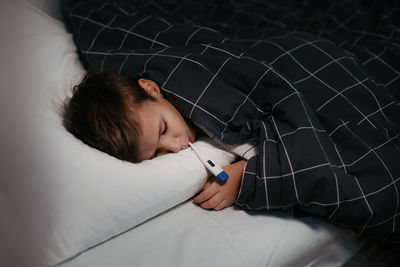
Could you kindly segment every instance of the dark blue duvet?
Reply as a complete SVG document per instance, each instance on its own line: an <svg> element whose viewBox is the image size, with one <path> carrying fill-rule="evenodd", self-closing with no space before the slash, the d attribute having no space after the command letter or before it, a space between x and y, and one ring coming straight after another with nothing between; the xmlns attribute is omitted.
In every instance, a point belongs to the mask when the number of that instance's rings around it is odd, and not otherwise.
<svg viewBox="0 0 400 267"><path fill-rule="evenodd" d="M71 1L65 6L72 31L84 64L89 67L116 72L127 76L153 79L160 85L165 96L187 117L201 124L228 144L242 143L251 138L257 138L259 154L248 161L236 204L244 209L261 210L295 209L321 218L392 245L400 242L400 113L400 10L395 1L232 1L172 1Z"/></svg>

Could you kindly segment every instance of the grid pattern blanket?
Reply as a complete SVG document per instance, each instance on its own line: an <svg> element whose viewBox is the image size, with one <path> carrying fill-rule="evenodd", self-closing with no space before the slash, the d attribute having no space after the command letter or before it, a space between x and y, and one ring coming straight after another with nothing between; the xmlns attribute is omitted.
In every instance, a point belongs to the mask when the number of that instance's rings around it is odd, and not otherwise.
<svg viewBox="0 0 400 267"><path fill-rule="evenodd" d="M165 96L187 117L205 127L227 144L237 144L256 137L259 153L248 161L236 204L246 209L264 210L297 209L395 246L400 240L400 115L400 7L396 1L243 1L239 0L213 1L79 1L71 0L65 5L71 29L83 60L87 67L116 72L131 77L143 77L157 81Z"/></svg>

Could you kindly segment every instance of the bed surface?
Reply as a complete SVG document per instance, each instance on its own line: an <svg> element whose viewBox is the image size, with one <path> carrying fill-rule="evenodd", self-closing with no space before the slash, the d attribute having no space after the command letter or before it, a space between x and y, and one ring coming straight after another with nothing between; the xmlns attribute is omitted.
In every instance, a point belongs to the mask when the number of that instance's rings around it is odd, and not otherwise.
<svg viewBox="0 0 400 267"><path fill-rule="evenodd" d="M354 236L333 226L312 218L294 219L288 213L280 212L271 213L267 215L255 212L248 213L242 210L230 207L218 212L204 210L195 206L190 200L106 242L88 250L76 257L60 265L60 267L101 266L172 266L341 266L356 252L360 244L354 241Z"/></svg>

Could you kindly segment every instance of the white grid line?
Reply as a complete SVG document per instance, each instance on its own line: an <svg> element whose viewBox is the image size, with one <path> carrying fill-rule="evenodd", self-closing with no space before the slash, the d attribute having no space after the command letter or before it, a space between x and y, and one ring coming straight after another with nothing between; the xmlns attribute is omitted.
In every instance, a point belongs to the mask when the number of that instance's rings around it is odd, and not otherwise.
<svg viewBox="0 0 400 267"><path fill-rule="evenodd" d="M100 55L111 56L109 55L122 56L130 55L139 56L153 56L151 55L162 57L178 58L181 59L184 57L176 55L172 55L157 53L147 53L127 52L110 52L114 49L111 49L107 52L103 52L85 51L80 51L84 54L91 55ZM209 69L199 62L192 59L186 58L185 60L193 63L200 66L208 71L208 70ZM170 47L166 47L164 48L168 48Z"/></svg>
<svg viewBox="0 0 400 267"><path fill-rule="evenodd" d="M386 115L381 108L380 104L377 98L370 88L369 88L363 83L351 72L346 68L338 61L337 60L337 64L351 76L355 81L361 85L371 94L379 108L383 112L381 112L383 117L388 121L390 121ZM319 47L314 44L307 41L308 43L326 55L332 59L334 58L328 53ZM369 121L372 126L375 127L370 121ZM306 41L305 39L304 41Z"/></svg>
<svg viewBox="0 0 400 267"><path fill-rule="evenodd" d="M256 82L251 91L246 95L244 100L241 102L233 113L232 117L226 122L226 125L232 121L235 117L240 108L244 105L249 98L249 97L258 86L259 83L270 70L271 69L269 69L265 71ZM221 136L223 136L226 129L226 126L225 126L220 135Z"/></svg>
<svg viewBox="0 0 400 267"><path fill-rule="evenodd" d="M83 17L79 15L70 15L70 17L74 17L79 18L83 20L86 20L98 25L109 29L113 29L121 31L141 38L150 42L154 42L162 46L167 47L169 47L165 44L160 42L153 39L137 33L133 32L129 32L128 30L118 27L111 27L97 21L93 20L89 18Z"/></svg>
<svg viewBox="0 0 400 267"><path fill-rule="evenodd" d="M365 229L372 217L373 216L373 212L367 199L357 178L357 177L354 176L355 181L356 181L361 193L362 193L362 195L367 206L370 212L370 215L366 222L365 222L364 226L361 231L360 234L363 232L364 232Z"/></svg>
<svg viewBox="0 0 400 267"><path fill-rule="evenodd" d="M213 76L202 92L197 99L193 106L189 115L189 120L192 116L193 111L197 106L197 104L207 89L211 84L213 81L217 76L226 63L232 58L230 57L225 60L217 71ZM223 139L221 136L221 140Z"/></svg>
<svg viewBox="0 0 400 267"><path fill-rule="evenodd" d="M382 164L388 173L393 183L396 193L396 206L395 213L398 209L399 205L399 195L397 187L395 183L394 182L394 178L391 172L385 163L376 151L376 149L371 149L371 147L355 134L350 128L345 125L346 129L355 137L360 140L360 142L364 144L379 160ZM394 218L393 223L393 232L395 231L396 221ZM399 134L400 136L400 133Z"/></svg>
<svg viewBox="0 0 400 267"><path fill-rule="evenodd" d="M299 66L315 79L325 86L333 91L347 101L347 103L355 109L361 116L365 118L365 115L350 101L347 97L340 93L341 92L337 90L326 83L316 76L315 76L299 62L298 61L293 55L289 54L288 54ZM277 44L273 42L269 42L279 48L283 51L286 51L282 47ZM376 127L370 120L366 119L375 129Z"/></svg>

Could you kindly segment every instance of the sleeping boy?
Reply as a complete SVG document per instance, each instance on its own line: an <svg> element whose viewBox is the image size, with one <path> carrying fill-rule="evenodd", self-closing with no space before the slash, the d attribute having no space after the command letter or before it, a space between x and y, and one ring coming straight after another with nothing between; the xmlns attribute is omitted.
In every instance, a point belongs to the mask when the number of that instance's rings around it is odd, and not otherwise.
<svg viewBox="0 0 400 267"><path fill-rule="evenodd" d="M154 10L131 1L108 2L74 0L67 8L75 42L86 66L107 72L90 72L75 90L72 99L65 105L64 122L67 129L88 144L123 160L138 162L187 148L189 139L196 139L193 123L225 146L257 145L237 162L224 167L230 178L224 185L211 178L194 199L202 208L219 210L233 204L248 210L298 210L386 242L398 244L400 239L400 224L397 220L400 208L400 196L398 185L400 174L400 103L393 96L399 96L397 82L377 60L370 56L366 59L364 51L376 51L376 46L360 48L337 46L355 41L345 39L335 42L306 32L269 29L259 29L260 34L238 35L220 32L197 23L185 23L170 17L159 17Z"/></svg>
<svg viewBox="0 0 400 267"><path fill-rule="evenodd" d="M79 85L74 88L73 95L65 104L63 115L63 121L67 130L87 144L120 159L136 163L172 152L176 152L188 148L189 139L192 143L196 137L196 132L192 122L182 116L180 112L167 100L163 96L156 82L146 79L131 79L109 72L98 72L90 69ZM202 192L194 198L193 202L206 209L220 210L233 204L237 196L246 160L242 159L223 168L230 177L227 182L223 184L214 179L210 179L205 185Z"/></svg>

